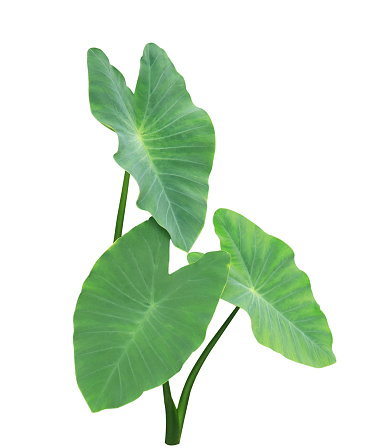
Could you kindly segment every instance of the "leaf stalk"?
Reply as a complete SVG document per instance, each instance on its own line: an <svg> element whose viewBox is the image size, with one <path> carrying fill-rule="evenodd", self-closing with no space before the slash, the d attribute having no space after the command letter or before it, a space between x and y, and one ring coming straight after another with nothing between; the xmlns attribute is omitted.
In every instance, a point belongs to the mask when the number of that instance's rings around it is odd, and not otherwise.
<svg viewBox="0 0 384 448"><path fill-rule="evenodd" d="M127 197L130 177L130 174L126 171L125 171L122 189L121 194L118 211L116 222L114 238L114 242L119 238L121 237L122 233L124 219L126 206Z"/></svg>
<svg viewBox="0 0 384 448"><path fill-rule="evenodd" d="M239 310L239 306L234 309L208 344L198 359L191 371L187 379L180 397L179 404L177 410L171 396L169 381L163 385L164 397L164 402L166 410L166 436L165 443L169 445L179 444L183 427L190 394L194 383L199 372L206 359L228 326ZM176 426L175 419L175 410L178 421ZM174 433L178 430L178 434Z"/></svg>

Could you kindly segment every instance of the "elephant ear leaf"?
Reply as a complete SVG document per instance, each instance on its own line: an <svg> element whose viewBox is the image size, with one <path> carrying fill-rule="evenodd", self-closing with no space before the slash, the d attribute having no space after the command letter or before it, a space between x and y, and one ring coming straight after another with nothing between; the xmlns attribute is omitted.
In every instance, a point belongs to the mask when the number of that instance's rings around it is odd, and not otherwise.
<svg viewBox="0 0 384 448"><path fill-rule="evenodd" d="M332 350L332 335L325 316L313 296L308 276L296 266L292 249L282 241L269 235L243 216L227 209L219 209L214 216L214 225L221 244L221 248L231 255L231 264L228 282L223 294L223 299L247 311L251 319L253 332L259 343L270 348L291 360L314 367L322 367L333 364L336 360Z"/></svg>
<svg viewBox="0 0 384 448"><path fill-rule="evenodd" d="M188 263L191 264L199 260L204 254L199 252L189 252L187 256Z"/></svg>
<svg viewBox="0 0 384 448"><path fill-rule="evenodd" d="M117 240L97 261L85 282L78 300L74 316L74 341L76 376L79 387L92 411L119 407L136 399L145 391L161 385L178 372L187 359L201 344L227 280L230 260L229 255L222 251L206 253L200 260L169 275L168 270L170 237L168 233L151 218Z"/></svg>
<svg viewBox="0 0 384 448"><path fill-rule="evenodd" d="M110 64L108 58L101 50L93 48L88 51L89 95L91 110L96 119L118 134L119 142L118 152L114 156L116 162L136 179L140 189L140 193L137 203L138 207L151 213L158 223L170 233L174 245L185 251L189 251L203 227L206 214L208 190L208 178L212 168L215 146L215 138L213 126L207 113L193 104L182 77L176 70L164 50L153 44L149 44L145 47L141 62L139 76L134 95L126 85L124 78L120 72Z"/></svg>

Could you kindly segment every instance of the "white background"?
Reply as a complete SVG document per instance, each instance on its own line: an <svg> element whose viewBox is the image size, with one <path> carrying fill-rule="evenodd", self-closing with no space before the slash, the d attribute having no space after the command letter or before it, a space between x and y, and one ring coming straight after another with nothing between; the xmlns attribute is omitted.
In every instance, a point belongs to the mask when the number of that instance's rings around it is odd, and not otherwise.
<svg viewBox="0 0 384 448"><path fill-rule="evenodd" d="M267 232L284 240L295 250L297 265L309 275L316 298L327 316L333 335L337 364L320 370L293 363L255 342L246 312L239 313L208 359L193 389L182 439L182 447L256 447L261 448L382 447L383 357L383 222L384 12L383 1L208 1L78 1L9 1L1 10L1 167L1 408L3 413L0 440L3 447L163 447L164 421L161 387L143 394L141 398L123 408L92 414L78 389L74 373L72 338L72 315L81 286L93 263L112 242L123 173L112 157L117 148L117 136L95 121L88 108L86 50L93 45L102 49L125 76L129 86L134 89L144 44L154 42L165 49L184 79L195 103L209 112L216 129L217 149L212 173L206 226L193 249L205 251L218 249L211 218L216 208L227 207L245 215ZM147 219L148 213L136 210L137 184L131 180L125 230ZM207 334L212 336L233 307L221 302ZM199 350L171 382L176 399ZM171 270L186 264L185 254L173 248Z"/></svg>

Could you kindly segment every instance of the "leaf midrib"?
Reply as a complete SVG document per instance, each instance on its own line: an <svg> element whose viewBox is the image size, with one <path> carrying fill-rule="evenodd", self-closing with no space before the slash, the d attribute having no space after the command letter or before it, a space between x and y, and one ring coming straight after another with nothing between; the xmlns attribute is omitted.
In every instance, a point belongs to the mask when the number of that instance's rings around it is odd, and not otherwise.
<svg viewBox="0 0 384 448"><path fill-rule="evenodd" d="M140 353L141 357L144 359L140 348L136 341L136 334L140 331L144 324L149 318L153 312L153 309L156 307L154 302L147 310L141 319L135 330L131 332L130 337L127 344L122 347L122 352L110 373L104 385L94 406L96 408L102 396L114 373L119 366L124 355L128 356L127 350L132 343L136 343L137 348ZM146 361L145 364L146 366Z"/></svg>
<svg viewBox="0 0 384 448"><path fill-rule="evenodd" d="M261 299L267 305L268 309L272 309L276 314L276 315L280 316L286 321L287 321L290 327L293 328L302 334L303 338L307 340L314 346L320 350L324 353L329 357L329 353L326 351L319 345L314 341L305 333L290 320L267 300L261 295L256 292L250 291L252 294L253 300L256 298L260 300ZM293 339L296 347L296 343L295 341L293 337Z"/></svg>
<svg viewBox="0 0 384 448"><path fill-rule="evenodd" d="M137 127L137 123L133 123L135 127L136 136L140 143L141 148L142 147L154 175L158 181L160 185L164 195L168 203L168 208L172 211L173 219L176 225L178 232L183 243L185 248L189 247L188 246L182 233L178 222L176 218L175 213L172 206L172 202L168 196L167 191L163 184L160 174L156 168L156 167L148 149L147 148L143 140L143 135ZM127 112L128 116L130 116L130 114L123 98L119 92L122 101ZM130 139L130 133L127 131L123 133ZM116 86L114 79L110 77L114 84ZM134 104L132 107L133 111L135 111ZM131 119L132 123L134 121ZM142 196L145 197L145 194Z"/></svg>
<svg viewBox="0 0 384 448"><path fill-rule="evenodd" d="M140 141L141 145L146 153L153 171L154 171L155 174L157 179L161 186L163 193L167 200L169 209L172 211L173 218L178 230L180 236L183 242L185 248L189 247L186 243L185 239L180 229L179 224L176 218L175 213L171 205L172 203L167 194L167 190L164 186L159 173L156 168L148 149L146 147L142 139L142 135L138 133L138 137Z"/></svg>

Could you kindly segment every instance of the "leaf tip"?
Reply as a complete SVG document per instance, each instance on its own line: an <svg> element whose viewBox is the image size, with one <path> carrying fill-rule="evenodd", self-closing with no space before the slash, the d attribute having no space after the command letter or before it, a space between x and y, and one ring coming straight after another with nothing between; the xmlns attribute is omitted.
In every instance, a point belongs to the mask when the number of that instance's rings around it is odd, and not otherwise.
<svg viewBox="0 0 384 448"><path fill-rule="evenodd" d="M228 209L224 208L220 208L216 210L214 214L213 219L214 224L224 217L227 213L235 213Z"/></svg>
<svg viewBox="0 0 384 448"><path fill-rule="evenodd" d="M106 57L105 53L100 49L95 47L92 47L88 49L87 54L87 58L89 59L94 56L101 56Z"/></svg>

